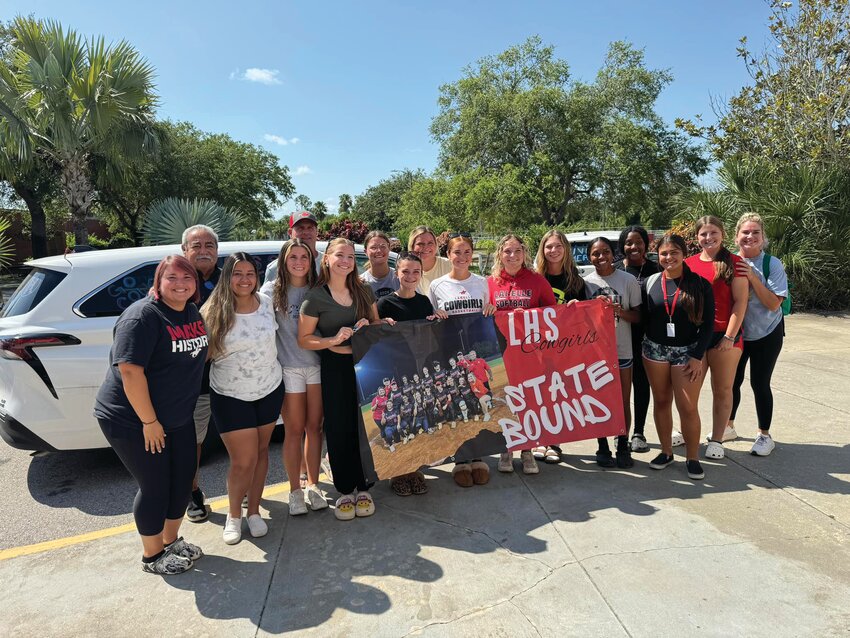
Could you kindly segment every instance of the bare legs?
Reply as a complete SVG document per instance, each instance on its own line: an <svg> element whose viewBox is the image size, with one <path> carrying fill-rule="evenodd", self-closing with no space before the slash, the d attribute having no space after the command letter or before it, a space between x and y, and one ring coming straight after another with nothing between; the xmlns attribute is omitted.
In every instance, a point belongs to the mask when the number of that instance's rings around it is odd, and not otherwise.
<svg viewBox="0 0 850 638"><path fill-rule="evenodd" d="M318 483L322 443L322 424L323 414L321 388L320 384L306 385L306 393L285 393L282 414L286 433L284 440L283 455L284 466L290 481L290 487L292 491L300 490L299 473L305 465L308 478L308 485L314 485Z"/></svg>
<svg viewBox="0 0 850 638"><path fill-rule="evenodd" d="M248 498L248 515L259 514L259 505L263 490L268 469L268 451L269 443L275 424L271 423L262 426L231 431L220 435L230 456L230 465L227 484L228 488L230 518L242 518L242 499L247 492Z"/></svg>
<svg viewBox="0 0 850 638"><path fill-rule="evenodd" d="M651 386L653 399L653 412L662 452L666 455L672 455L672 431L673 427L672 406L674 399L679 415L682 432L686 442L686 455L688 459L697 460L698 454L701 423L698 411L698 399L702 380L691 381L684 375L684 366L672 366L666 362L654 361L644 358L644 366Z"/></svg>
<svg viewBox="0 0 850 638"><path fill-rule="evenodd" d="M712 424L712 440L719 442L721 441L731 413L733 401L733 385L738 364L741 357L742 351L734 346L725 350L711 349L707 351L704 369L711 370L711 384L713 397Z"/></svg>

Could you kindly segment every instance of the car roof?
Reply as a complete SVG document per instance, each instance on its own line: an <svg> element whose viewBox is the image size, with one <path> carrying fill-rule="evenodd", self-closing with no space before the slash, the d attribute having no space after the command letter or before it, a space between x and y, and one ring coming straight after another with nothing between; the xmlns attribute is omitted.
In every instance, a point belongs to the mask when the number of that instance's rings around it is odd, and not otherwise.
<svg viewBox="0 0 850 638"><path fill-rule="evenodd" d="M178 244L150 246L91 251L46 257L27 262L27 266L48 268L67 272L72 268L102 268L119 267L129 264L137 264L149 261L157 261L168 255L182 254L182 247ZM244 241L220 242L218 249L219 254L230 254L241 250L250 253L277 253L287 240L266 240L262 241ZM321 251L327 246L327 241L318 241L317 249ZM363 247L359 244L355 247L362 253Z"/></svg>
<svg viewBox="0 0 850 638"><path fill-rule="evenodd" d="M589 241L601 236L614 241L618 240L622 230L585 230L566 234L567 240L571 243L581 241Z"/></svg>

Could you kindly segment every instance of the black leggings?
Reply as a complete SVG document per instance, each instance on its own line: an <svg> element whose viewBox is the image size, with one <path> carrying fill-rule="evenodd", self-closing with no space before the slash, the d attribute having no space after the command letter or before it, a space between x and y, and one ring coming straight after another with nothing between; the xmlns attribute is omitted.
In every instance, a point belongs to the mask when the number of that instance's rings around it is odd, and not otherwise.
<svg viewBox="0 0 850 638"><path fill-rule="evenodd" d="M644 367L642 353L642 332L640 338L636 339L633 331L633 356L632 379L634 402L634 434L644 435L645 423L651 395L649 381Z"/></svg>
<svg viewBox="0 0 850 638"><path fill-rule="evenodd" d="M339 354L326 350L321 350L321 380L324 411L324 432L326 437L328 453L335 488L343 495L352 493L356 489L363 491L369 487L365 478L360 453L360 430L358 414L360 410L357 400L356 379L352 354Z"/></svg>
<svg viewBox="0 0 850 638"><path fill-rule="evenodd" d="M757 340L743 342L743 353L738 365L733 386L733 403L730 420L734 420L741 400L741 388L743 384L746 365L750 360L750 384L753 391L759 428L763 430L769 430L772 421L773 411L773 397L770 384L775 365L783 345L784 331L784 318L769 335Z"/></svg>
<svg viewBox="0 0 850 638"><path fill-rule="evenodd" d="M161 453L146 452L142 430L118 426L107 420L98 419L102 432L117 455L139 486L134 502L133 512L139 535L152 536L162 533L166 519L182 519L191 496L192 483L196 468L196 436L193 421L184 426L166 433L165 446Z"/></svg>

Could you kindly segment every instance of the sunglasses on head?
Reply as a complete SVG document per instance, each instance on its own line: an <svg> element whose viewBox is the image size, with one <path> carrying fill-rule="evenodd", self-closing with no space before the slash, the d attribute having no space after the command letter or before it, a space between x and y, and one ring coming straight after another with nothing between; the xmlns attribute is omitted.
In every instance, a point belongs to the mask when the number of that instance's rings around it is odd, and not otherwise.
<svg viewBox="0 0 850 638"><path fill-rule="evenodd" d="M447 238L452 239L460 237L462 238L471 239L471 234L467 232L456 232L449 235Z"/></svg>

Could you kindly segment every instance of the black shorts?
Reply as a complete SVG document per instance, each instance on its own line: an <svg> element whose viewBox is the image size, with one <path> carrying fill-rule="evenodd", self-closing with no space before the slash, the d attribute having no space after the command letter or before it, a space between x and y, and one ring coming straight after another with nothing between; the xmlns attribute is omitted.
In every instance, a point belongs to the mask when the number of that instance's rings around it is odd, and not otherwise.
<svg viewBox="0 0 850 638"><path fill-rule="evenodd" d="M284 385L282 381L277 388L264 397L253 401L245 401L219 394L210 388L210 401L213 420L217 430L221 434L237 430L257 427L276 422L280 415L284 394Z"/></svg>

